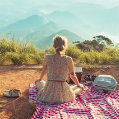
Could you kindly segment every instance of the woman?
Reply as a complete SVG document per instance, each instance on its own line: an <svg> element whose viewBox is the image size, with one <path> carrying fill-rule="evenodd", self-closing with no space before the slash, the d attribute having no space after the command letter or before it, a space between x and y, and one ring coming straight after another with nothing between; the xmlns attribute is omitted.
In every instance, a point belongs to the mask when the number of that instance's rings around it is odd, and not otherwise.
<svg viewBox="0 0 119 119"><path fill-rule="evenodd" d="M56 104L64 103L67 102L74 101L75 99L76 94L80 94L83 89L83 85L80 84L75 73L74 69L74 65L73 61L71 57L65 55L65 50L67 47L67 40L66 38L62 36L56 35L53 39L53 47L55 48L56 52L56 54L52 55L46 55L44 60L42 73L41 74L40 79L35 82L36 86L38 90L38 92L37 99L39 103ZM72 87L66 82L67 77L68 79L68 74L70 74L70 78L73 80L76 85ZM47 74L47 81L41 81L46 72Z"/></svg>

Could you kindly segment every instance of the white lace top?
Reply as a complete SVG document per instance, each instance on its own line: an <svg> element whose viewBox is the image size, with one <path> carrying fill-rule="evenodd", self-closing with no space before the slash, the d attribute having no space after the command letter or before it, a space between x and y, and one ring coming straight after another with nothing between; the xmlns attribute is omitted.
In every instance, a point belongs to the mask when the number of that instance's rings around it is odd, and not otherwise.
<svg viewBox="0 0 119 119"><path fill-rule="evenodd" d="M68 56L64 55L65 56L61 56L55 57L55 55L46 55L45 60L46 65L47 63L47 79L50 80L66 80L68 77L69 70L68 69L69 64L70 65L72 58Z"/></svg>

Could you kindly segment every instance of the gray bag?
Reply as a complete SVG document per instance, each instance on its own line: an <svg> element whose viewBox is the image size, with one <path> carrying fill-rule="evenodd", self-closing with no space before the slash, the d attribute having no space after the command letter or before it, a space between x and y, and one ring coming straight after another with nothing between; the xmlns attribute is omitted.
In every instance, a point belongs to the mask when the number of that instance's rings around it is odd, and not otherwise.
<svg viewBox="0 0 119 119"><path fill-rule="evenodd" d="M104 91L109 92L115 89L117 85L117 82L113 76L109 75L100 75L97 77L96 78L93 83L94 88L100 92L106 92Z"/></svg>

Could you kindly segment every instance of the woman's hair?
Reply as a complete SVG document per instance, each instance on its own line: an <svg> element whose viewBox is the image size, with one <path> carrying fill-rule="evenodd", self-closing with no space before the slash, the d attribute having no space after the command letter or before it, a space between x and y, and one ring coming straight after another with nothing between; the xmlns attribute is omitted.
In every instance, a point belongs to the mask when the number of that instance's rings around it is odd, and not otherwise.
<svg viewBox="0 0 119 119"><path fill-rule="evenodd" d="M57 36L53 37L53 46L55 49L57 54L61 55L63 52L67 47L67 39L63 36L59 35L55 35ZM61 54L61 52L62 52L62 53Z"/></svg>

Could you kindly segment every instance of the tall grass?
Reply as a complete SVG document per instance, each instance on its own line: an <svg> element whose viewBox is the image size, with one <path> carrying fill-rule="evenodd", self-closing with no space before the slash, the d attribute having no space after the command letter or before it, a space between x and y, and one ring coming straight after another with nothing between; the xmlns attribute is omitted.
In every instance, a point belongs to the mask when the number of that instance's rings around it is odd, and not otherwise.
<svg viewBox="0 0 119 119"><path fill-rule="evenodd" d="M42 64L44 57L47 54L55 54L55 50L52 48L46 50L45 52L38 49L33 45L25 42L23 43L17 41L11 40L9 40L6 38L0 40L0 65L8 65L13 64L17 65L30 64ZM79 49L74 45L69 45L69 46L66 50L66 55L71 56L76 63L91 64L118 64L119 62L119 48L110 47L101 52L98 52L93 50L89 52L82 51Z"/></svg>
<svg viewBox="0 0 119 119"><path fill-rule="evenodd" d="M88 52L82 51L75 46L74 45L70 45L66 50L66 55L71 56L75 62L79 64L79 63L84 64L91 64L91 65L95 64L99 64L103 65L107 64L111 65L112 64L119 64L119 48L112 48L110 47L101 52L95 51L93 50ZM50 49L48 49L47 52L49 54L54 54L55 52L56 51L52 48Z"/></svg>
<svg viewBox="0 0 119 119"><path fill-rule="evenodd" d="M22 43L17 41L11 40L6 39L8 38L4 38L0 40L0 65L6 65L13 64L17 65L28 64L41 64L43 62L43 58L45 54L45 52L43 51L38 50L33 44L25 43L27 42L22 42Z"/></svg>
<svg viewBox="0 0 119 119"><path fill-rule="evenodd" d="M66 50L66 55L70 56L75 60L73 61L77 61L79 59L80 55L82 55L83 52L75 46L71 46L71 44Z"/></svg>

